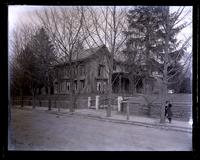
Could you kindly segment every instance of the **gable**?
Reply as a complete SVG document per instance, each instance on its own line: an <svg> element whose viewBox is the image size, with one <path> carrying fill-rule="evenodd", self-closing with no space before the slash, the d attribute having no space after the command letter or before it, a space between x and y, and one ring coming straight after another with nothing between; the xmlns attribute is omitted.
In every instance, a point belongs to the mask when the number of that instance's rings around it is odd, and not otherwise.
<svg viewBox="0 0 200 160"><path fill-rule="evenodd" d="M72 62L81 61L87 60L88 59L92 57L96 57L94 56L97 55L99 56L99 54L105 54L109 55L109 52L106 46L104 45L100 46L97 47L84 50L82 52L73 54L72 57ZM61 63L55 66L61 66L67 64L67 62L63 63ZM64 58L65 57L61 58L64 62Z"/></svg>

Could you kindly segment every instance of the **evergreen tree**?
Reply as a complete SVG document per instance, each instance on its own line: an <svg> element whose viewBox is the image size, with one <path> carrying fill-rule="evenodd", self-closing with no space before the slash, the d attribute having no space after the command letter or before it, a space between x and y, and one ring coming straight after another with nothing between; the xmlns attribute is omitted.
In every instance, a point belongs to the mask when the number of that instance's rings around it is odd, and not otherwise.
<svg viewBox="0 0 200 160"><path fill-rule="evenodd" d="M46 89L47 87L48 95L52 94L51 93L51 89L53 86L54 69L53 66L55 64L56 60L56 55L54 49L54 47L51 42L49 37L46 32L44 28L40 28L33 37L28 45L31 46L31 49L34 55L37 60L37 63L38 71L37 75L38 81L41 83L38 85L46 87L44 88ZM51 110L51 102L49 98L49 110Z"/></svg>
<svg viewBox="0 0 200 160"><path fill-rule="evenodd" d="M159 52L163 49L163 45L160 40L161 34L160 36L161 30L161 29L159 25L161 21L161 15L160 8L154 6L148 7L142 6L144 7L135 7L134 9L130 10L127 16L128 18L129 28L128 32L125 32L129 37L127 41L126 42L126 48L124 52L126 54L127 58L127 64L129 64L129 72L134 76L131 78L135 80L138 73L140 74L142 79L143 78L148 79L148 78L158 65L160 65L156 60L158 55L156 54ZM137 78L139 83L140 80Z"/></svg>
<svg viewBox="0 0 200 160"><path fill-rule="evenodd" d="M145 64L147 72L143 71L142 73L146 75L150 75L153 70L156 69L162 77L161 79L162 83L160 94L162 95L162 101L163 106L167 98L168 86L172 84L178 83L182 71L184 67L187 62L181 62L184 55L187 54L188 43L190 39L190 36L186 41L178 40L177 35L190 23L186 22L179 24L182 22L182 18L180 18L184 8L181 8L175 11L171 12L169 11L169 7L150 7L137 7L129 12L128 18L129 20L129 32L126 33L130 35L129 41L127 41L127 48L129 52L129 57L132 56L137 57L134 59L139 61L137 62L132 62L133 64L140 63L140 65ZM162 106L161 113L161 122L164 122L164 109Z"/></svg>

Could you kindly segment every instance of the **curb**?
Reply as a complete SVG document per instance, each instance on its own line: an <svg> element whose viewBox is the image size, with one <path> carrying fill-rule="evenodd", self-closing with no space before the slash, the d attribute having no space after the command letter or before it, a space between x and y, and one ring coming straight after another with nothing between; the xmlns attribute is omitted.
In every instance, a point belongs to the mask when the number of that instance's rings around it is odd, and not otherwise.
<svg viewBox="0 0 200 160"><path fill-rule="evenodd" d="M192 127L191 129L186 127L172 126L167 126L160 124L153 124L144 122L132 121L122 120L110 118L100 116L96 115L88 114L83 114L74 112L72 113L60 113L53 111L48 112L52 114L57 114L58 116L58 114L62 116L66 115L75 116L81 116L85 118L89 118L97 120L101 120L101 121L117 123L124 124L134 125L146 127L150 128L161 129L175 131L190 133L192 133Z"/></svg>
<svg viewBox="0 0 200 160"><path fill-rule="evenodd" d="M85 117L98 120L109 122L124 124L134 125L147 127L150 128L161 129L174 131L178 131L183 132L192 133L192 129L184 127L166 126L159 124L152 124L143 122L133 121L121 120L108 118L99 116L91 115L86 115L78 113L74 113L73 115L76 115Z"/></svg>

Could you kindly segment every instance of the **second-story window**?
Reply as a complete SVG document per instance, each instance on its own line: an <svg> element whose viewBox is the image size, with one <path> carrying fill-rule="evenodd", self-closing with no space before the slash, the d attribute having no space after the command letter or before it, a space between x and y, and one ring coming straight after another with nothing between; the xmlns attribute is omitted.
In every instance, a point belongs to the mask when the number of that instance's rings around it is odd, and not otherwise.
<svg viewBox="0 0 200 160"><path fill-rule="evenodd" d="M74 74L76 77L77 73L77 67L76 66L72 69L74 69Z"/></svg>
<svg viewBox="0 0 200 160"><path fill-rule="evenodd" d="M104 65L101 65L101 63L98 67L98 74L99 78L101 76L103 76L103 71Z"/></svg>
<svg viewBox="0 0 200 160"><path fill-rule="evenodd" d="M80 69L79 70L80 72L80 76L84 76L85 74L85 65L80 65Z"/></svg>
<svg viewBox="0 0 200 160"><path fill-rule="evenodd" d="M101 91L101 82L97 82L97 91Z"/></svg>
<svg viewBox="0 0 200 160"><path fill-rule="evenodd" d="M69 69L67 68L65 68L65 76L69 76Z"/></svg>
<svg viewBox="0 0 200 160"><path fill-rule="evenodd" d="M76 91L77 89L77 81L78 80L74 81L74 85Z"/></svg>

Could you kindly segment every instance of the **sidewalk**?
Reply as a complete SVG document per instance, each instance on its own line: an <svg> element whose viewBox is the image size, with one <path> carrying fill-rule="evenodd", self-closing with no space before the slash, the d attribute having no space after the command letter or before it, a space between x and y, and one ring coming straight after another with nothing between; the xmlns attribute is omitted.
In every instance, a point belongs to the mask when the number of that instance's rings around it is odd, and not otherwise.
<svg viewBox="0 0 200 160"><path fill-rule="evenodd" d="M52 110L50 111L48 111L47 107L36 107L35 110L38 111L43 111L49 113L60 115L60 116L65 115L71 115L82 116L88 118L90 118L103 121L107 121L117 123L129 124L134 125L142 126L160 129L170 130L183 132L192 133L192 125L189 124L189 122L180 121L174 120L172 120L172 123L168 123L167 119L166 122L164 124L160 124L160 119L144 117L140 116L131 115L129 116L129 120L125 119L127 118L125 114L118 113L117 111L112 111L111 113L111 117L106 117L106 110L104 109L97 110L93 109L76 109L74 113L70 113L69 110L70 109L65 109L61 108L60 111L61 112L58 112L58 108L52 108ZM25 106L24 109L32 110L32 107L30 106ZM20 107L16 107L14 108L18 108Z"/></svg>

